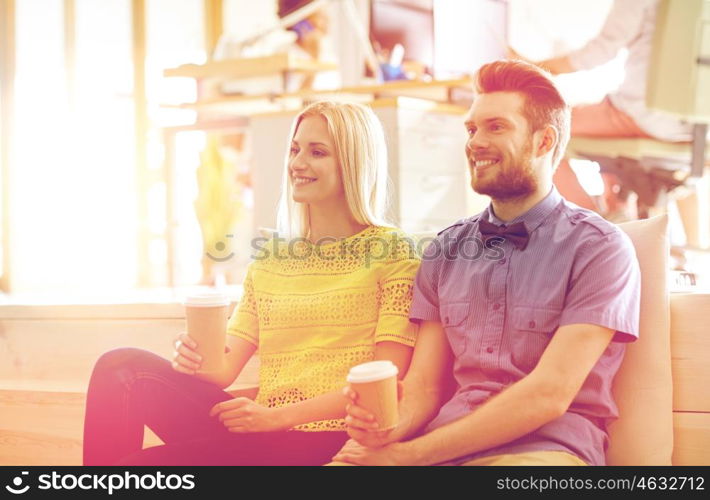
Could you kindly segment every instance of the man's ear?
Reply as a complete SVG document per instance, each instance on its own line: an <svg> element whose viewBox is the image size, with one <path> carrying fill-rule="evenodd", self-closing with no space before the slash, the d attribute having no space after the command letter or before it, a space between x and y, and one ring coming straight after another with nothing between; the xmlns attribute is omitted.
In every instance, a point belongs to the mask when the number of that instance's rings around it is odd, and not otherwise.
<svg viewBox="0 0 710 500"><path fill-rule="evenodd" d="M552 151L553 151L559 140L559 135L557 129L553 125L549 125L542 130L538 132L540 140L535 153L536 157L541 157Z"/></svg>

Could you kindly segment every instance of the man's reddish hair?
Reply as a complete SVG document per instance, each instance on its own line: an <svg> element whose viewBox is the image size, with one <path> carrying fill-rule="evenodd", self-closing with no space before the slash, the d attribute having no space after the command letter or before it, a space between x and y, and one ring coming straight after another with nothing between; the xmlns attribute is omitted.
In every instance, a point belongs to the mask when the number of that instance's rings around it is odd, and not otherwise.
<svg viewBox="0 0 710 500"><path fill-rule="evenodd" d="M570 134L570 111L569 107L552 80L550 74L544 70L532 64L517 60L499 60L494 62L483 65L476 74L474 84L476 92L480 94L498 92L518 92L524 96L524 104L522 113L528 121L531 129L531 133L551 125L558 130L558 141L553 154L553 168L556 168L566 148Z"/></svg>

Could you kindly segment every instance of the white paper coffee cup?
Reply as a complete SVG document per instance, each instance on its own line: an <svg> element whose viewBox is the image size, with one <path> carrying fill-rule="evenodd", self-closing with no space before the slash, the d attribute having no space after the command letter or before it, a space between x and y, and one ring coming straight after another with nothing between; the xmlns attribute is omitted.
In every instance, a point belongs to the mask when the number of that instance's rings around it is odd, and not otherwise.
<svg viewBox="0 0 710 500"><path fill-rule="evenodd" d="M226 295L216 292L203 292L187 296L184 300L187 328L187 333L197 344L196 351L202 356L202 360L199 372L216 372L222 370L226 338L226 330L230 300Z"/></svg>
<svg viewBox="0 0 710 500"><path fill-rule="evenodd" d="M398 368L389 360L378 360L357 365L351 368L347 377L347 381L358 395L357 404L369 411L374 415L378 425L378 430L384 430L393 428L397 425L399 417L398 412L397 381Z"/></svg>

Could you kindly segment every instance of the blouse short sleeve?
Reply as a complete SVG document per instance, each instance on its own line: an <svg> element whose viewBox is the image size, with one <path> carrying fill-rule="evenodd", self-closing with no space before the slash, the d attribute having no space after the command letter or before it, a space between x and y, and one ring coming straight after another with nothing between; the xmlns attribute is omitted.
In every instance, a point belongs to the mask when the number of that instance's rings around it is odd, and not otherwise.
<svg viewBox="0 0 710 500"><path fill-rule="evenodd" d="M379 279L379 302L380 306L375 334L375 342L390 341L401 343L410 346L415 344L418 329L418 325L409 320L409 313L413 298L414 280L421 262L413 241L408 238L402 233L398 233L398 237L391 241L392 247L388 255L388 260L383 262Z"/></svg>
<svg viewBox="0 0 710 500"><path fill-rule="evenodd" d="M227 334L239 337L259 347L259 333L257 309L253 283L253 264L249 266L245 280L243 284L243 293L240 300L228 322L227 329Z"/></svg>

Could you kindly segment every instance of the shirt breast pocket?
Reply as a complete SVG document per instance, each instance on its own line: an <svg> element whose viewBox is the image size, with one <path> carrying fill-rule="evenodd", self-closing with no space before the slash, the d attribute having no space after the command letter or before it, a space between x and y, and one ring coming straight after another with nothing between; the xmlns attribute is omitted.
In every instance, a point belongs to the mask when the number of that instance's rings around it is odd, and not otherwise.
<svg viewBox="0 0 710 500"><path fill-rule="evenodd" d="M529 373L535 367L559 325L561 310L546 308L520 306L513 309L512 318L512 327L511 335L512 339L511 353L512 363L525 373Z"/></svg>
<svg viewBox="0 0 710 500"><path fill-rule="evenodd" d="M459 356L465 351L467 342L467 331L466 326L469 313L469 303L443 304L441 311L441 320L451 348L454 355Z"/></svg>

